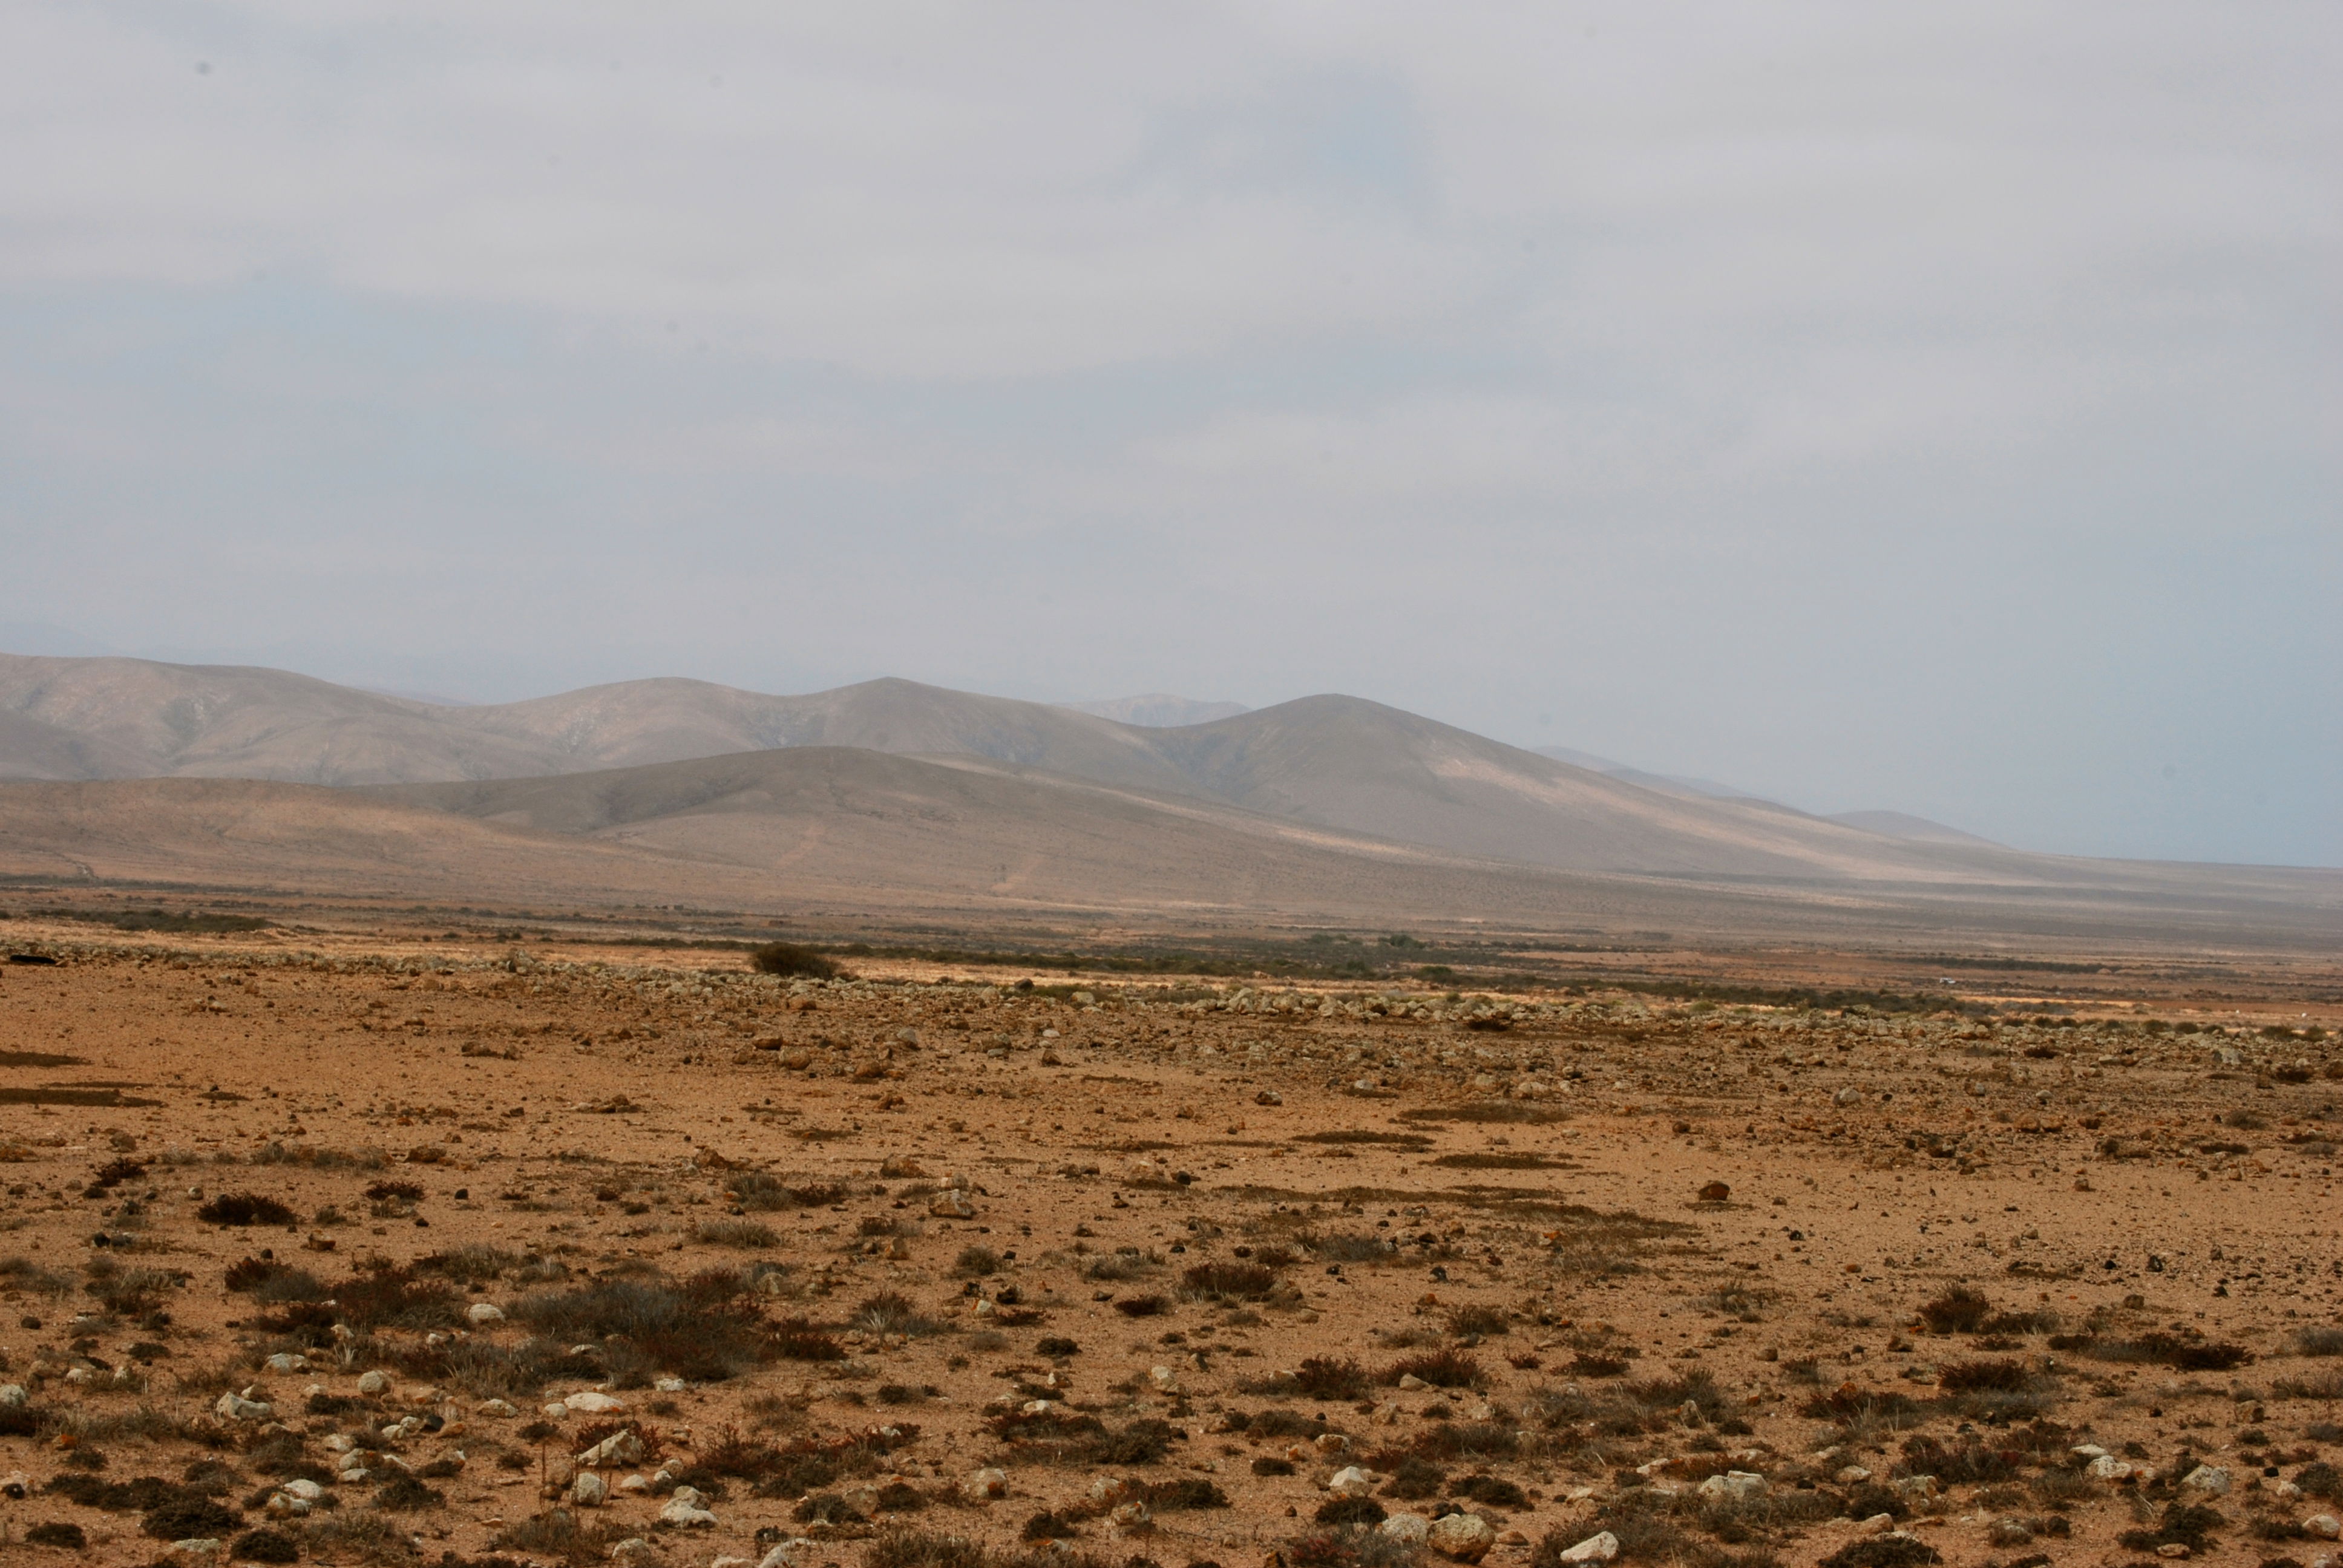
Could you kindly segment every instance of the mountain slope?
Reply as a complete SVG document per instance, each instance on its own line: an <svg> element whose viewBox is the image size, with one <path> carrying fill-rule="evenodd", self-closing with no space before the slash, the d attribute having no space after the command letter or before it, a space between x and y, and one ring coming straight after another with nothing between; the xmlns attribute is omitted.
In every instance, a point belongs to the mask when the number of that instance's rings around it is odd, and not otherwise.
<svg viewBox="0 0 2343 1568"><path fill-rule="evenodd" d="M1458 853L1576 870L1774 877L1962 877L1974 872L1957 859L1930 847L1889 839L1762 802L1715 800L1661 793L1361 699L1319 695L1211 724L1156 733L1152 745L1199 789L1253 810Z"/></svg>
<svg viewBox="0 0 2343 1568"><path fill-rule="evenodd" d="M1198 700L1164 693L1151 693L1130 697L1061 705L1072 710L1123 723L1148 728L1174 728L1213 721L1251 711L1244 705L1233 702Z"/></svg>
<svg viewBox="0 0 2343 1568"><path fill-rule="evenodd" d="M670 678L625 682L538 699L442 711L442 722L562 757L565 771L581 768L619 768L731 753L806 746L844 746L900 754L980 756L1091 779L1159 789L1182 789L1183 780L1149 750L1142 730L1050 705L959 692L897 678L883 678L801 697L769 696L703 682Z"/></svg>
<svg viewBox="0 0 2343 1568"><path fill-rule="evenodd" d="M280 670L235 666L184 666L126 658L57 658L0 655L0 778L239 777L339 784L543 773L561 766L558 753L451 727L427 704L362 691Z"/></svg>

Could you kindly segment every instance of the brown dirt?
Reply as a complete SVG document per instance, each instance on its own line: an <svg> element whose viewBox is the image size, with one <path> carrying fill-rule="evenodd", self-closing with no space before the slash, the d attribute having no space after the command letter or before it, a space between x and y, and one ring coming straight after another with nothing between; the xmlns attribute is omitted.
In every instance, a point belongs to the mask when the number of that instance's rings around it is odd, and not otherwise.
<svg viewBox="0 0 2343 1568"><path fill-rule="evenodd" d="M60 1475L182 1480L199 1460L231 1467L224 1505L251 1529L271 1465L339 1463L327 1439L419 1413L458 1423L397 1444L445 1504L377 1516L371 1482L294 1526L307 1560L474 1556L538 1513L588 1423L628 1418L657 1428L669 1460L706 1463L728 1430L803 1453L890 1425L910 1435L846 1449L820 1494L879 1486L900 1512L800 1523L795 1479L725 1478L714 1530L655 1530L661 1497L621 1495L583 1520L686 1564L763 1554L760 1529L818 1538L800 1564L856 1564L888 1521L1008 1546L1043 1511L1102 1558L1246 1564L1309 1530L1339 1465L1373 1468L1384 1508L1479 1510L1509 1533L1492 1563L1613 1527L1640 1562L1812 1563L1860 1538L1881 1494L1838 1477L1845 1465L1950 1478L1904 1526L1952 1563L2156 1560L2117 1537L2160 1516L2197 1458L2234 1475L2199 1559L2312 1563L2333 1544L2257 1535L2341 1504L2278 1490L2343 1452L2343 1357L2295 1352L2343 1312L2343 1217L2334 1176L2343 1060L2331 1030L2315 1040L2164 1000L2137 1011L2100 975L2102 1021L2072 1025L1702 1007L1624 996L1454 1000L1435 991L1187 980L982 985L900 964L874 981L807 986L749 976L737 955L528 955L357 934L98 940L83 929L54 964L1 970L0 1170L5 1376L30 1392L0 1458L33 1492L0 1505L12 1541L40 1523L78 1523L96 1563L154 1561L140 1519L48 1491ZM543 1417L539 1406L602 1381L578 1357L495 1416L473 1352L521 1347L531 1295L779 1264L729 1377L699 1340L548 1327L548 1352L594 1343L627 1415ZM225 1283L229 1266L267 1251L332 1291L299 1372L261 1367L300 1325ZM491 1247L469 1279L422 1271L419 1316L341 1340L366 1269ZM1217 1486L1227 1507L1157 1508L1151 1533L1121 1531L1091 1501L1098 1480ZM1167 1422L1160 1460L1101 1462L1031 1440L1055 1420L1075 1439ZM1478 1367L1477 1389L1393 1387L1400 1364L1449 1352ZM1765 1475L1765 1504L1702 1513L1696 1483L1719 1469ZM2144 1487L2077 1478L2068 1451L2088 1442L2156 1471ZM901 1340L856 1327L864 1302L892 1291L934 1327ZM297 1223L239 1229L201 1216L224 1193L281 1201ZM770 1360L785 1317L827 1331L842 1360ZM1921 1309L1963 1285L2006 1322L1926 1322ZM251 1387L285 1430L213 1414L222 1392ZM1186 1271L1214 1264L1262 1299L1199 1300ZM1390 1493L1403 1452L1443 1473L1426 1496ZM997 1462L1009 1495L970 1503L959 1483ZM1366 1383L1302 1380L1312 1360L1357 1362ZM1001 1400L1052 1402L1037 1423L996 1421ZM508 1313L478 1330L445 1314L470 1300ZM362 1372L389 1370L387 1395L361 1396ZM647 1386L688 1362L687 1387Z"/></svg>

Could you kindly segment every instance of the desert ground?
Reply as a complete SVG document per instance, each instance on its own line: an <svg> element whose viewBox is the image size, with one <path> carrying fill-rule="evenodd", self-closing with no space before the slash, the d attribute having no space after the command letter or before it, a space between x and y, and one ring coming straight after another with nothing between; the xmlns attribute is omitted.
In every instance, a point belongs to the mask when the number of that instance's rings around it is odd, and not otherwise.
<svg viewBox="0 0 2343 1568"><path fill-rule="evenodd" d="M1071 973L870 958L832 980L754 973L740 951L467 940L377 914L365 924L186 936L19 916L1 927L0 1005L1 1517L11 1553L33 1561L619 1562L968 1568L1014 1561L1315 1568L1443 1562L1872 1565L2332 1561L2343 1439L2343 1052L2332 968L2177 974L2129 995L2118 977L2051 1010L2003 977L1939 1009L1737 1004L1607 989Z"/></svg>

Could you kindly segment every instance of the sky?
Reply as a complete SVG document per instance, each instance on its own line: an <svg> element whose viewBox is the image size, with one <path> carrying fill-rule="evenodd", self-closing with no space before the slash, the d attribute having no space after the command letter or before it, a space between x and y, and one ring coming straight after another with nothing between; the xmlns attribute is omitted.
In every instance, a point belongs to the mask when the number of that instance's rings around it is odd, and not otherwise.
<svg viewBox="0 0 2343 1568"><path fill-rule="evenodd" d="M1821 809L1902 809L2032 849L2343 866L2343 11L2329 4L1503 5L1006 5L23 0L0 11L0 649L270 664L357 684L488 701L657 674L801 692L886 674L1048 701L1162 690L1260 706L1321 690L1370 697L1520 744L1565 746Z"/></svg>

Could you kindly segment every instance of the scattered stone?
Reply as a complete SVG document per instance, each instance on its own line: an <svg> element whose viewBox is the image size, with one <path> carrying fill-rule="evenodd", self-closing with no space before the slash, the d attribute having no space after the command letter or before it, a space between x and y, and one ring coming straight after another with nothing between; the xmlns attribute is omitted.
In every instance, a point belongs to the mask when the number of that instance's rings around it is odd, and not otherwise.
<svg viewBox="0 0 2343 1568"><path fill-rule="evenodd" d="M579 1470L568 1488L568 1497L573 1505L587 1508L599 1507L608 1500L609 1487L603 1477L590 1470Z"/></svg>
<svg viewBox="0 0 2343 1568"><path fill-rule="evenodd" d="M1737 1471L1709 1476L1699 1484L1698 1493L1704 1497L1739 1502L1750 1501L1766 1495L1767 1483L1764 1476L1754 1473Z"/></svg>
<svg viewBox="0 0 2343 1568"><path fill-rule="evenodd" d="M478 1302L471 1304L466 1311L467 1321L476 1327L479 1327L503 1322L506 1315L501 1309L489 1302Z"/></svg>
<svg viewBox="0 0 2343 1568"><path fill-rule="evenodd" d="M714 1528L718 1523L717 1516L706 1507L706 1498L696 1488L679 1485L657 1517L662 1524L681 1528Z"/></svg>
<svg viewBox="0 0 2343 1568"><path fill-rule="evenodd" d="M611 1395L594 1391L586 1391L566 1396L562 1402L568 1412L596 1414L621 1413L628 1410L626 1402Z"/></svg>
<svg viewBox="0 0 2343 1568"><path fill-rule="evenodd" d="M1618 1554L1621 1543L1612 1532L1604 1531L1579 1542L1557 1554L1557 1561L1574 1563L1612 1562Z"/></svg>
<svg viewBox="0 0 2343 1568"><path fill-rule="evenodd" d="M576 1464L584 1469L628 1466L641 1462L645 1452L641 1439L631 1428L611 1434L576 1456Z"/></svg>
<svg viewBox="0 0 2343 1568"><path fill-rule="evenodd" d="M1421 1547L1427 1543L1433 1522L1424 1516L1414 1513L1401 1512L1388 1514L1378 1527L1379 1533L1405 1546Z"/></svg>
<svg viewBox="0 0 2343 1568"><path fill-rule="evenodd" d="M1432 1550L1453 1561L1477 1563L1495 1543L1496 1532L1487 1520L1475 1513L1457 1513L1432 1523L1427 1540Z"/></svg>
<svg viewBox="0 0 2343 1568"><path fill-rule="evenodd" d="M976 1470L962 1482L960 1489L963 1496L971 1501L990 1501L1006 1496L1008 1478L1004 1470L989 1467ZM766 1564L759 1564L759 1568L766 1568Z"/></svg>
<svg viewBox="0 0 2343 1568"><path fill-rule="evenodd" d="M1372 1473L1357 1466L1347 1466L1336 1472L1326 1484L1326 1490L1344 1497L1364 1497L1373 1490L1375 1480Z"/></svg>
<svg viewBox="0 0 2343 1568"><path fill-rule="evenodd" d="M2179 1485L2209 1496L2221 1496L2229 1493L2233 1484L2230 1472L2225 1468L2207 1464L2201 1464L2181 1478Z"/></svg>
<svg viewBox="0 0 2343 1568"><path fill-rule="evenodd" d="M360 1395L377 1396L387 1393L391 1388L391 1381L387 1374L378 1370L371 1370L362 1374L358 1380L357 1389Z"/></svg>

